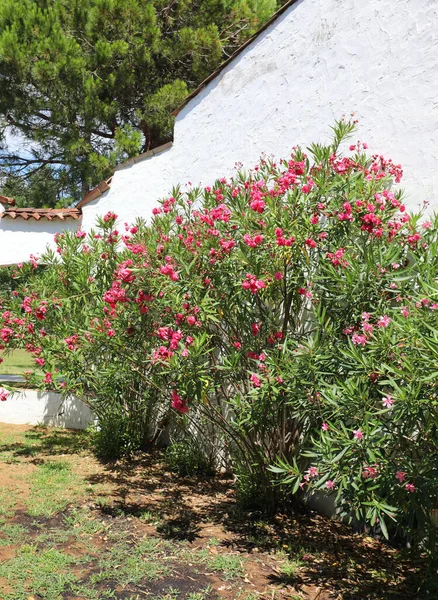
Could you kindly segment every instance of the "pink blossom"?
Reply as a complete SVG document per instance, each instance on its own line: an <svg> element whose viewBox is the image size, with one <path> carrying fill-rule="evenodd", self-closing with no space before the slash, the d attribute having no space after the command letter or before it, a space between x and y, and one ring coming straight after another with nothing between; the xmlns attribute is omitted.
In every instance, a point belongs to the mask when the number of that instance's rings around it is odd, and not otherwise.
<svg viewBox="0 0 438 600"><path fill-rule="evenodd" d="M373 479L377 477L378 472L376 467L374 466L364 466L362 472L362 477L365 479Z"/></svg>
<svg viewBox="0 0 438 600"><path fill-rule="evenodd" d="M380 317L377 323L377 326L381 328L386 328L391 323L392 319L386 315L384 315Z"/></svg>
<svg viewBox="0 0 438 600"><path fill-rule="evenodd" d="M252 333L255 337L259 332L261 327L261 324L259 323L254 323L251 325Z"/></svg>
<svg viewBox="0 0 438 600"><path fill-rule="evenodd" d="M308 475L313 478L318 476L318 471L317 467L313 466L311 466L308 470Z"/></svg>
<svg viewBox="0 0 438 600"><path fill-rule="evenodd" d="M364 433L360 430L353 430L353 434L355 439L360 440L362 440L364 437Z"/></svg>
<svg viewBox="0 0 438 600"><path fill-rule="evenodd" d="M395 401L390 395L387 395L383 400L382 402L383 406L387 408L391 408Z"/></svg>
<svg viewBox="0 0 438 600"><path fill-rule="evenodd" d="M430 221L426 221L422 224L422 228L425 229L430 229L432 226L432 222Z"/></svg>
<svg viewBox="0 0 438 600"><path fill-rule="evenodd" d="M365 346L367 343L367 339L365 335L357 334L357 333L353 335L351 339L353 344Z"/></svg>
<svg viewBox="0 0 438 600"><path fill-rule="evenodd" d="M113 212L109 211L103 218L104 222L109 223L107 222L114 221L117 219L117 215Z"/></svg>
<svg viewBox="0 0 438 600"><path fill-rule="evenodd" d="M405 479L407 473L400 470L398 470L395 476L400 483L402 483Z"/></svg>
<svg viewBox="0 0 438 600"><path fill-rule="evenodd" d="M333 490L335 486L334 482L332 480L328 480L326 483L326 488L330 490Z"/></svg>
<svg viewBox="0 0 438 600"><path fill-rule="evenodd" d="M276 279L278 281L282 280L283 276L283 274L279 271L274 274L274 279Z"/></svg>
<svg viewBox="0 0 438 600"><path fill-rule="evenodd" d="M408 318L409 316L409 312L406 306L402 306L404 307L401 307L401 312L403 317Z"/></svg>
<svg viewBox="0 0 438 600"><path fill-rule="evenodd" d="M6 400L10 394L8 391L3 388L1 388L0 391L0 401L6 401Z"/></svg>
<svg viewBox="0 0 438 600"><path fill-rule="evenodd" d="M246 273L246 279L242 283L242 288L250 291L254 294L258 293L258 291L266 287L266 283L262 280L258 280L255 275L250 273Z"/></svg>
<svg viewBox="0 0 438 600"><path fill-rule="evenodd" d="M51 384L53 382L52 377L52 373L50 372L46 372L44 380L44 383L49 384Z"/></svg>
<svg viewBox="0 0 438 600"><path fill-rule="evenodd" d="M411 484L412 483L407 483L405 486L405 490L411 493L414 493L416 489L415 485Z"/></svg>
<svg viewBox="0 0 438 600"><path fill-rule="evenodd" d="M325 422L323 423L322 424L321 429L324 431L328 431L329 429L329 425Z"/></svg>
<svg viewBox="0 0 438 600"><path fill-rule="evenodd" d="M261 380L257 376L256 374L252 374L250 379L254 387L258 388L261 387Z"/></svg>
<svg viewBox="0 0 438 600"><path fill-rule="evenodd" d="M259 199L254 199L250 204L250 208L256 212L261 213L263 213L265 207L265 203L263 200Z"/></svg>
<svg viewBox="0 0 438 600"><path fill-rule="evenodd" d="M179 394L174 390L173 389L171 394L172 398L172 402L171 406L176 410L181 413L187 413L189 409L188 410L187 400L183 400Z"/></svg>
<svg viewBox="0 0 438 600"><path fill-rule="evenodd" d="M372 324L367 322L364 322L362 325L363 332L366 333L372 333L374 328Z"/></svg>

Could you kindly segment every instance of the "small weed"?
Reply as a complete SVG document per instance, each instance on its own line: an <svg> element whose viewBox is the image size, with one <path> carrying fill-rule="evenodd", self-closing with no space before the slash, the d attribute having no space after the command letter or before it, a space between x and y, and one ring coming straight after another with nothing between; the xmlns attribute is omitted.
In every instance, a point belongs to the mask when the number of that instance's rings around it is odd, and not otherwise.
<svg viewBox="0 0 438 600"><path fill-rule="evenodd" d="M206 600L212 592L212 588L209 586L203 590L199 592L195 592L187 594L186 600Z"/></svg>
<svg viewBox="0 0 438 600"><path fill-rule="evenodd" d="M77 538L86 535L92 536L105 530L105 525L92 517L88 510L74 509L64 517L64 522L69 529L71 535L73 535Z"/></svg>
<svg viewBox="0 0 438 600"><path fill-rule="evenodd" d="M15 544L22 542L27 531L23 526L16 524L4 524L0 526L0 535L3 537L0 537L0 546Z"/></svg>
<svg viewBox="0 0 438 600"><path fill-rule="evenodd" d="M225 579L229 580L235 577L242 577L244 573L243 568L242 560L237 556L232 555L218 554L213 558L208 561L208 566L215 571L219 571L223 573Z"/></svg>
<svg viewBox="0 0 438 600"><path fill-rule="evenodd" d="M140 512L137 516L140 521L144 523L157 525L161 523L161 521L160 517L156 514L155 514L150 511L145 510L145 511Z"/></svg>
<svg viewBox="0 0 438 600"><path fill-rule="evenodd" d="M299 560L287 560L280 566L280 571L282 575L291 580L295 578L298 570L304 564Z"/></svg>
<svg viewBox="0 0 438 600"><path fill-rule="evenodd" d="M11 490L7 489L0 492L0 519L4 519L12 517L14 513L11 509L15 504L14 498L14 494Z"/></svg>
<svg viewBox="0 0 438 600"><path fill-rule="evenodd" d="M136 584L143 580L147 580L152 581L157 580L166 575L170 572L169 566L163 562L159 560L160 550L159 552L160 540L156 540L145 538L134 547L125 543L115 544L107 554L103 557L99 563L101 570L100 572L91 576L90 582L97 583L107 580L112 580L122 585ZM153 556L153 560L149 559Z"/></svg>

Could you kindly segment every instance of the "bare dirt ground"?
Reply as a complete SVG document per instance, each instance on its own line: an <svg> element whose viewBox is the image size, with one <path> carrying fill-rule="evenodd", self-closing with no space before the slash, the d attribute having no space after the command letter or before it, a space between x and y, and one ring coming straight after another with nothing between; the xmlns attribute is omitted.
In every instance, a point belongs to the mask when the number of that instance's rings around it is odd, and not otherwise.
<svg viewBox="0 0 438 600"><path fill-rule="evenodd" d="M101 463L91 453L85 433L64 430L0 424L0 600L91 600L103 598L165 600L202 600L218 598L229 600L294 600L380 600L425 598L417 591L424 569L423 562L410 560L399 551L371 538L353 534L350 528L305 509L294 507L268 518L261 512L240 510L236 502L232 480L218 477L179 477L168 470L161 454L139 455L128 461Z"/></svg>

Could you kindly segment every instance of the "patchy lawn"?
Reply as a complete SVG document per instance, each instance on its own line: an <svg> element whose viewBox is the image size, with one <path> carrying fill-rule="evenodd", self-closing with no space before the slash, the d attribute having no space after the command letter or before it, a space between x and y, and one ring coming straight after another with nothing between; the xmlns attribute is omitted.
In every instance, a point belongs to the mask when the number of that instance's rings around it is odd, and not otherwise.
<svg viewBox="0 0 438 600"><path fill-rule="evenodd" d="M372 539L352 534L349 528L305 510L293 511L269 519L258 513L241 513L236 506L232 481L218 478L179 478L167 470L160 455L142 455L129 462L99 463L89 451L87 434L57 429L0 424L0 599L5 600L96 600L100 599L139 600L202 600L223 598L227 600L380 600L425 598L415 592L425 566L407 560L401 553Z"/></svg>
<svg viewBox="0 0 438 600"><path fill-rule="evenodd" d="M4 352L0 352L0 357L4 359L0 366L0 374L7 374L22 375L26 370L30 370L35 366L31 355L23 349L17 349L6 355Z"/></svg>

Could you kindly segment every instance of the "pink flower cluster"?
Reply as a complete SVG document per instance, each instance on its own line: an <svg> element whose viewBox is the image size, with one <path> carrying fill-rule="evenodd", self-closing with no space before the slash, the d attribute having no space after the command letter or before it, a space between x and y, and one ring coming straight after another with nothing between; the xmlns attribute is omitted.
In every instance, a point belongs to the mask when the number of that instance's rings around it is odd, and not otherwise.
<svg viewBox="0 0 438 600"><path fill-rule="evenodd" d="M266 284L264 280L259 279L254 275L248 272L245 279L242 283L242 288L249 291L253 294L257 294L260 290L266 288Z"/></svg>

